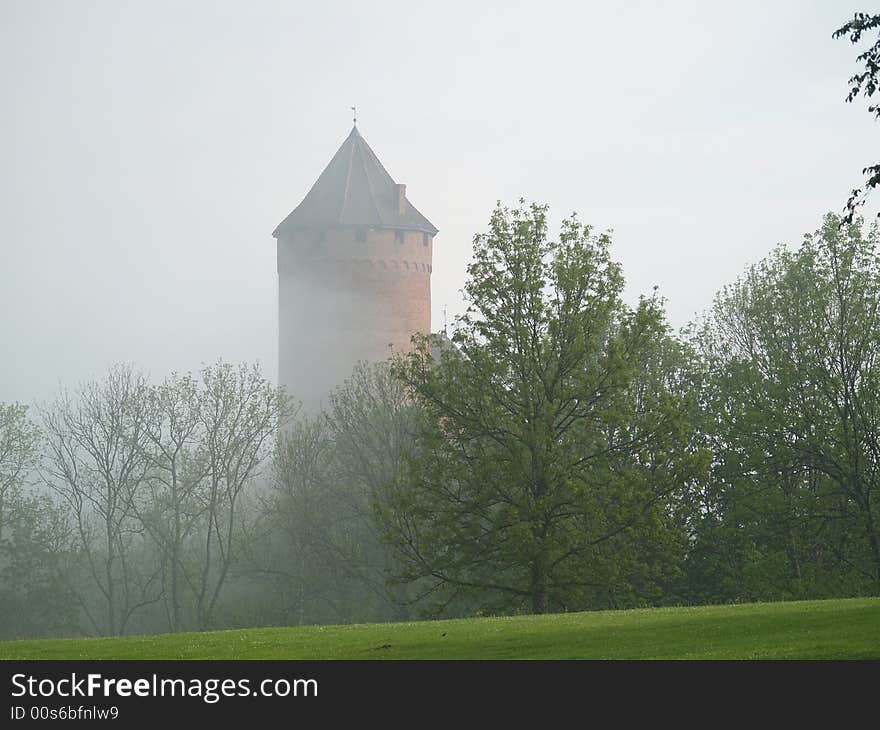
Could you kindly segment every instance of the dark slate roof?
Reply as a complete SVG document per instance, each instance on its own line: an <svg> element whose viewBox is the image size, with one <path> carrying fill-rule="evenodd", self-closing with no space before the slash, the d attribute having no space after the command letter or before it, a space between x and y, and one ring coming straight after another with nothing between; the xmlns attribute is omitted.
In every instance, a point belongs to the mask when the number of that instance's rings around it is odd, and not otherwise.
<svg viewBox="0 0 880 730"><path fill-rule="evenodd" d="M277 227L273 233L276 238L289 230L299 228L318 228L355 225L418 230L434 235L438 230L406 199L403 216L399 212L397 186L355 126L304 199Z"/></svg>

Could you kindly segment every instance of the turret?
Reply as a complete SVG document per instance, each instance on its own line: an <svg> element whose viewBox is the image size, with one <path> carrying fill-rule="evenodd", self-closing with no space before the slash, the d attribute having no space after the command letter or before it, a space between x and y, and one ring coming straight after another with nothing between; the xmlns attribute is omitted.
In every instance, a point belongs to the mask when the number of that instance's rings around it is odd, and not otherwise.
<svg viewBox="0 0 880 730"><path fill-rule="evenodd" d="M314 411L327 404L328 393L346 379L357 360L379 360L408 349L414 332L430 333L430 285L433 239L438 230L407 200L406 185L395 183L355 126L301 203L278 226L272 235L277 239L279 287L279 381L295 399L301 400L307 410Z"/></svg>

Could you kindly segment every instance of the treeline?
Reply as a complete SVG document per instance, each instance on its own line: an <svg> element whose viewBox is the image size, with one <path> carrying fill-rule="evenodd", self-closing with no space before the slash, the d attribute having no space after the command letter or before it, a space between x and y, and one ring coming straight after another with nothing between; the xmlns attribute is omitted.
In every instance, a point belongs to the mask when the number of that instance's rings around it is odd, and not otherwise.
<svg viewBox="0 0 880 730"><path fill-rule="evenodd" d="M497 207L486 233L476 236L465 292L468 308L448 336L416 337L414 351L381 364L359 364L322 414L303 415L253 367L218 364L194 376L175 375L156 386L127 366L29 413L22 405L0 406L0 634L4 637L173 631L226 627L397 620L427 617L869 595L880 594L880 278L877 229L831 216L796 249L780 247L721 292L705 316L680 333L672 332L657 293L630 306L623 301L623 274L610 253L611 239L571 217L551 240L544 206Z"/></svg>
<svg viewBox="0 0 880 730"><path fill-rule="evenodd" d="M237 567L253 520L250 493L288 410L285 396L266 382L257 368L220 363L203 369L198 377L173 375L157 386L129 366L114 367L102 381L88 383L72 393L63 391L52 404L39 408L39 429L28 420L23 406L0 407L0 630L6 637L76 632L109 636L133 631L205 628L215 624L221 596ZM36 488L25 489L27 473L36 473Z"/></svg>

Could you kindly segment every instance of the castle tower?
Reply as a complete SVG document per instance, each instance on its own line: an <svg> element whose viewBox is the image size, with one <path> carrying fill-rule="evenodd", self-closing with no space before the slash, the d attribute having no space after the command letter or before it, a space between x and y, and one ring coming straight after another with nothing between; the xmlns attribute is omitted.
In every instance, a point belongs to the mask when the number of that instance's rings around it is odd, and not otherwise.
<svg viewBox="0 0 880 730"><path fill-rule="evenodd" d="M357 360L381 360L411 347L410 337L417 332L430 333L430 285L433 239L438 230L407 200L405 185L395 183L355 126L301 203L275 229L279 283L279 383L310 412L328 404L328 393L348 377Z"/></svg>

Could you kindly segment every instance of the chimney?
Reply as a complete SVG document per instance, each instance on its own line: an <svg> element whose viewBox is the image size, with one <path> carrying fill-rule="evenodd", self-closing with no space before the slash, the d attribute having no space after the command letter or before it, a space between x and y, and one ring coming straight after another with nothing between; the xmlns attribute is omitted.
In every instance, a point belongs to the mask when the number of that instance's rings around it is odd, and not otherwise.
<svg viewBox="0 0 880 730"><path fill-rule="evenodd" d="M406 199L405 195L406 191L406 184L397 184L398 202L398 212L399 216L405 215L406 211Z"/></svg>

